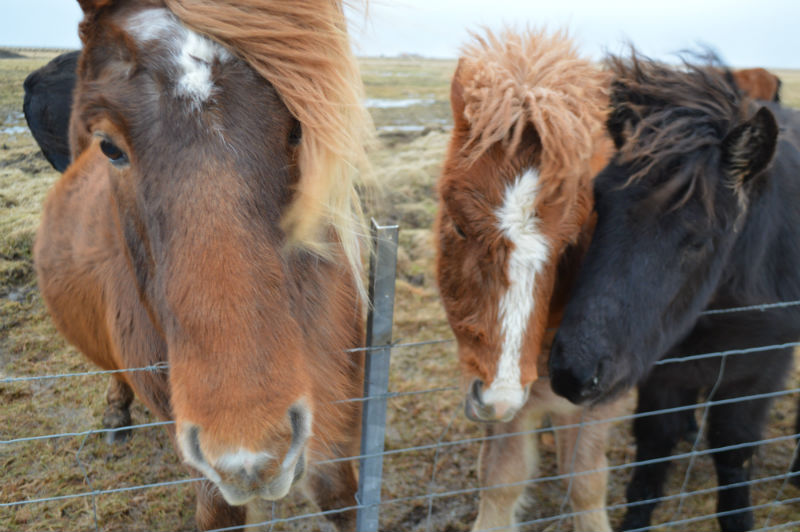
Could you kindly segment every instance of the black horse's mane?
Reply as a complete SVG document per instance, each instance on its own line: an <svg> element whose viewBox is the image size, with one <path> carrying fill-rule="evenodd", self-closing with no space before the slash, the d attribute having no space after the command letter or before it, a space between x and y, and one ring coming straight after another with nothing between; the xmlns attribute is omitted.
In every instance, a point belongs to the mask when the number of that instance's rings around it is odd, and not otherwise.
<svg viewBox="0 0 800 532"><path fill-rule="evenodd" d="M611 110L608 121L608 128L618 147L617 163L633 168L628 184L655 174L658 181L649 184L654 187L653 202L660 203L673 200L672 208L682 205L695 193L699 193L708 211L712 212L713 197L720 177L718 172L709 170L719 166L720 146L723 140L746 115L747 100L737 87L729 69L712 53L683 55L683 66L672 66L647 58L632 48L629 57L611 56L605 62L614 77L611 89Z"/></svg>

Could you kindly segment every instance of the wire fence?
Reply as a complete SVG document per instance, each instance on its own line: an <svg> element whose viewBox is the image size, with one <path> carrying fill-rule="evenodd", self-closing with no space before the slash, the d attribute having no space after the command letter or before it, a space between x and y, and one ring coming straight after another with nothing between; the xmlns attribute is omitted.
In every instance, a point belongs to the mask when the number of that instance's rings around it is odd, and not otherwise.
<svg viewBox="0 0 800 532"><path fill-rule="evenodd" d="M715 358L721 360L717 382L707 392L703 401L645 412L626 411L599 419L584 416L572 423L558 423L522 430L496 431L478 435L474 425L463 422L460 386L439 385L417 390L389 390L389 356L409 350L417 360L439 353L438 349L453 342L452 338L417 341L391 341L394 272L391 268L390 306L373 305L373 312L381 312L390 319L370 334L376 342L355 350L367 352L366 396L337 401L364 403L365 420L361 452L356 456L316 461L309 465L323 465L343 461L358 461L361 469L360 488L354 505L327 511L306 511L282 517L272 504L270 519L240 527L218 528L218 532L244 529L301 530L319 526L314 520L356 510L359 516L356 530L467 530L474 518L481 498L525 490L537 502L522 509L517 526L525 530L571 530L572 522L603 511L616 516L632 508L661 503L652 524L635 530L716 530L716 520L746 510L755 512L756 520L752 530L800 530L800 494L794 484L800 485L800 473L791 470L798 453L798 438L791 419L795 410L786 412L786 400L800 398L800 388L789 385L788 389L726 398L714 398L727 361L732 357L798 347L800 341L699 354L664 360L658 364L676 364ZM64 438L83 438L75 454L75 473L84 489L22 500L0 499L0 511L13 511L37 505L78 500L90 501L91 530L106 530L96 502L106 495L126 493L133 494L194 484L204 480L196 476L136 485L97 487L88 468L87 444L93 436L109 433L115 429L85 429L0 439L0 459L13 456L13 446L45 443ZM577 432L574 446L559 468L543 460L539 476L491 483L475 477L478 446L525 439L542 443L544 459L554 454L559 441ZM782 418L782 429L771 423L763 438L714 448L706 447L705 441L709 412L715 407L757 400L783 401L783 410L772 414ZM630 423L637 419L682 412L699 413L698 432L669 455L641 461L631 460ZM711 478L714 469L704 460L718 453L759 448L750 467L750 477L724 486L724 491L747 486L753 495L750 506L733 510L714 509L713 498L722 491ZM400 417L413 424L414 414L402 416L393 412L395 401L416 401L421 399L442 413L432 441L403 444L410 439L384 435L384 431L415 431L415 426L392 426ZM663 494L653 494L642 500L626 501L623 488L632 469L671 463L676 470ZM578 467L579 446L590 430L602 426L615 427L622 442L614 445L607 464L597 467ZM46 375L14 376L0 378L0 385L31 386L41 382L70 382L74 379L99 378L122 372L169 372L166 362L126 370L75 372ZM607 503L604 507L580 508L573 496L582 480L599 474L609 476ZM709 311L704 314L775 311L800 306L799 300ZM420 471L416 481L397 487L398 469L416 461ZM169 426L171 421L134 424L124 429L136 432ZM370 374L370 361L379 355L385 357L377 369L381 375ZM391 525L381 520L381 514L393 514ZM482 530L508 530L505 524ZM391 510L396 507L411 508L405 513ZM372 326L382 318L373 316L368 323ZM61 528L72 530L68 517ZM375 389L377 379L384 383Z"/></svg>

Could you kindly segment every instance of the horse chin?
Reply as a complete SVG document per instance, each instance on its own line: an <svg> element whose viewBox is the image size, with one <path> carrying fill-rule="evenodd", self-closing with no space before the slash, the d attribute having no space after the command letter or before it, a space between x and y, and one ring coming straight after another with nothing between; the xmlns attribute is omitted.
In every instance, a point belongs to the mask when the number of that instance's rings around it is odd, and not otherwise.
<svg viewBox="0 0 800 532"><path fill-rule="evenodd" d="M479 423L489 424L499 422L510 421L513 417L513 413L506 419L498 419L493 417L493 412L487 411L486 407L478 404L471 398L467 397L464 407L466 417L471 421Z"/></svg>
<svg viewBox="0 0 800 532"><path fill-rule="evenodd" d="M631 367L621 367L617 369L608 367L595 393L582 402L583 405L592 407L610 403L616 401L629 392L636 386L640 378L635 369ZM641 379L647 376L646 371Z"/></svg>
<svg viewBox="0 0 800 532"><path fill-rule="evenodd" d="M276 501L282 499L287 496L294 486L304 477L307 467L305 451L303 451L293 467L291 466L282 469L279 475L273 479L259 491L245 491L235 486L229 485L222 482L217 484L219 491L227 503L233 506L242 506L249 505L255 501Z"/></svg>
<svg viewBox="0 0 800 532"><path fill-rule="evenodd" d="M528 400L530 392L531 385L529 384L524 387L520 406L513 406L504 410L499 417L494 406L487 404L482 400L481 395L482 384L476 379L470 387L470 389L466 396L464 405L465 415L471 421L482 423L506 423L512 420L516 414Z"/></svg>
<svg viewBox="0 0 800 532"><path fill-rule="evenodd" d="M260 498L264 500L273 501L284 498L291 490L294 485L303 478L307 467L305 450L303 450L293 466L282 468L281 473L266 486L264 488L260 494Z"/></svg>

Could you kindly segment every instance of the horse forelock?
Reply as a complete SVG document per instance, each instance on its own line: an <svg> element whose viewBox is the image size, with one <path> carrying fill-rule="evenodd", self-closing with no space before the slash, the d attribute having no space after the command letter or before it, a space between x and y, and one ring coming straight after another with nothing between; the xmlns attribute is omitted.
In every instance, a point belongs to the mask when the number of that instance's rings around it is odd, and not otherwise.
<svg viewBox="0 0 800 532"><path fill-rule="evenodd" d="M611 98L613 115L631 117L627 129L625 141L618 151L617 163L632 165L633 171L627 184L642 180L655 170L659 181L652 183L654 190L652 199L659 203L674 199L677 191L684 191L669 208L674 208L683 204L695 193L699 192L708 212L712 214L713 192L719 178L718 172L710 170L719 165L719 146L728 133L745 117L749 102L739 91L729 70L712 53L701 56L702 62L695 64L685 59L682 69L649 59L632 49L630 57L611 56L606 62L614 75Z"/></svg>
<svg viewBox="0 0 800 532"><path fill-rule="evenodd" d="M461 67L457 75L463 88L464 112L469 128L462 150L466 164L472 164L499 141L511 157L519 147L525 130L531 126L536 133L541 149L538 171L540 176L540 196L558 201L567 201L577 196L576 189L580 182L591 178L590 161L598 148L598 138L603 136L608 104L608 75L580 55L575 44L565 30L549 34L544 29L515 32L507 28L497 35L486 29L483 35L472 33L473 41L462 48Z"/></svg>
<svg viewBox="0 0 800 532"><path fill-rule="evenodd" d="M302 133L298 155L299 180L291 204L284 214L282 224L286 232L289 246L308 249L326 257L331 245L341 245L360 292L364 296L360 248L367 233L356 186L372 184L372 179L366 152L372 136L372 123L363 103L363 88L358 65L351 49L341 0L319 0L305 3L292 0L233 0L222 3L211 0L165 0L166 5L186 26L222 44L245 61L275 88L283 102L301 125ZM332 243L328 231L331 226L336 234Z"/></svg>

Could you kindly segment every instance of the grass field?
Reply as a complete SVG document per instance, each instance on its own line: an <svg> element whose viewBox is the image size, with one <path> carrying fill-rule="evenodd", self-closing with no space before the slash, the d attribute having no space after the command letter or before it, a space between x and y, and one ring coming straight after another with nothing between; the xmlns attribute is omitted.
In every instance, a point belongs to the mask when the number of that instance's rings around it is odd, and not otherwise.
<svg viewBox="0 0 800 532"><path fill-rule="evenodd" d="M436 207L435 184L447 142L449 78L456 64L452 61L401 59L364 59L362 65L369 105L381 136L371 157L387 193L373 211L378 219L401 224L394 339L405 342L451 338L434 284L431 227ZM59 337L45 312L33 275L31 249L43 197L58 175L45 161L28 132L21 111L23 78L50 58L46 53L27 53L21 58L0 60L0 377L57 374L95 369ZM177 457L163 428L138 429L126 445L110 446L97 434L0 445L0 503L74 494L191 478ZM468 531L477 511L477 496L472 494L426 499L424 495L476 487L477 443L445 446L439 449L394 454L385 459L383 499L391 502L382 509L382 529L389 531ZM192 530L194 487L184 484L41 503L0 508L0 530L94 530L96 525L102 530ZM78 377L0 384L0 440L100 429L106 382L105 377ZM395 450L480 436L483 430L463 417L460 391L447 391L390 400L386 450ZM456 359L452 343L394 350L390 391L404 392L456 386ZM525 519L558 515L565 491L561 483L547 482L529 489L533 503L525 509ZM791 441L762 447L753 462L754 479L785 473L794 447ZM678 517L677 501L661 505L655 518L662 521L714 513L713 494L687 498ZM608 458L613 466L629 463L635 454L629 424L615 426ZM777 401L766 438L793 433L795 398ZM773 480L753 487L753 503L757 505L780 499L800 496L796 489ZM688 480L687 491L711 488L715 483L711 459L699 457ZM800 520L800 507L787 505L755 512L760 526L771 512L771 525ZM800 71L780 71L785 103L800 108ZM275 515L286 517L314 511L298 494L276 504ZM611 473L609 505L623 504L629 469ZM555 461L550 438L543 438L542 475L555 475ZM678 493L686 471L686 460L674 466L666 493ZM313 518L275 530L330 530L322 519ZM156 421L137 401L133 413L134 424ZM715 519L693 525L692 530L718 530ZM545 529L571 530L568 520ZM623 511L614 509L611 522L618 523ZM690 450L685 443L677 452Z"/></svg>

